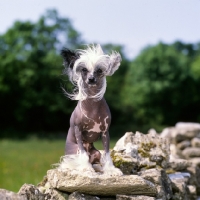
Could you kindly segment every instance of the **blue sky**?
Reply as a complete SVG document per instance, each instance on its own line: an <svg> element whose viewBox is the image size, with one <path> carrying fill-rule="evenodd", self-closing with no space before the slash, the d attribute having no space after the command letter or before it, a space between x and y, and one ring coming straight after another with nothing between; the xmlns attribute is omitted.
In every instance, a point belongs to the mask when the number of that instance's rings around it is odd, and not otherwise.
<svg viewBox="0 0 200 200"><path fill-rule="evenodd" d="M168 43L171 43L177 40L180 40L184 42L200 42L200 0L98 0L39 0L0 0L0 34L4 33L8 28L12 26L13 22L17 20L27 20L36 21L44 13L46 9L56 9L61 16L70 18L71 19L76 30L77 30L81 33L83 38L89 43L110 43L121 44L125 46L125 51L130 58L134 57L139 53L141 49L148 45L153 45L161 41Z"/></svg>

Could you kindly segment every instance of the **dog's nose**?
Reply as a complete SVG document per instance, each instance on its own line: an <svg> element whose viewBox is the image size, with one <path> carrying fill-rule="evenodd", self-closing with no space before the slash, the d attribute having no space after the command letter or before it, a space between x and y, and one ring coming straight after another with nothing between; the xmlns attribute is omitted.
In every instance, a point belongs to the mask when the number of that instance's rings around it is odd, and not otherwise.
<svg viewBox="0 0 200 200"><path fill-rule="evenodd" d="M90 77L89 79L88 77L89 83L95 83L95 78L94 77Z"/></svg>

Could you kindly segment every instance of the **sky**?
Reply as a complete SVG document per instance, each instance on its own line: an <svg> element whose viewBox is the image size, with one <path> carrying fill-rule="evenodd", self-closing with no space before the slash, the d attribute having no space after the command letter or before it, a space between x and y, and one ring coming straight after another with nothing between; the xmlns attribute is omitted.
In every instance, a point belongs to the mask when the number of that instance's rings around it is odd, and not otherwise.
<svg viewBox="0 0 200 200"><path fill-rule="evenodd" d="M178 40L188 43L193 43L200 42L200 0L98 0L20 0L0 0L0 34L5 33L7 29L13 25L14 21L19 20L24 21L28 20L36 22L42 14L44 14L47 9L56 9L61 17L70 18L76 30L81 33L82 37L88 44L93 43L98 43L102 44L111 43L123 45L126 53L127 57L132 58L136 57L143 48L149 45L154 45L161 41L167 43L172 43Z"/></svg>

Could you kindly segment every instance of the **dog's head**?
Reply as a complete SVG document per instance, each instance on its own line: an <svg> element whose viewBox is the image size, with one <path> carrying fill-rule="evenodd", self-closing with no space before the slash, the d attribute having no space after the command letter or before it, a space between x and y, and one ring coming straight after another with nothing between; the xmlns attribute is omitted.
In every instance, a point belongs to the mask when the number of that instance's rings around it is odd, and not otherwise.
<svg viewBox="0 0 200 200"><path fill-rule="evenodd" d="M112 52L111 55L104 54L102 50L100 45L94 45L84 50L71 51L67 49L64 49L60 52L64 59L64 63L65 69L64 73L69 75L70 80L73 84L77 85L79 92L72 95L71 96L72 99L81 100L88 98L95 98L98 100L102 98L106 88L106 76L111 76L119 67L121 60L120 54L116 52ZM98 92L93 96L88 96L87 91L86 93L86 88L92 88L97 88Z"/></svg>

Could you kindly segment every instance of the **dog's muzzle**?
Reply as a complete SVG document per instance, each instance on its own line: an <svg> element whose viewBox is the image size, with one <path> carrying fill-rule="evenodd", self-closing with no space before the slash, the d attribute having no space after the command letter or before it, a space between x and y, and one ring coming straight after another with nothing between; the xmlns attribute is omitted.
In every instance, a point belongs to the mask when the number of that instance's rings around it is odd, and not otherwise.
<svg viewBox="0 0 200 200"><path fill-rule="evenodd" d="M88 77L88 84L94 85L95 83L96 85L96 79L94 77L90 77L89 79Z"/></svg>

